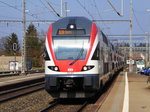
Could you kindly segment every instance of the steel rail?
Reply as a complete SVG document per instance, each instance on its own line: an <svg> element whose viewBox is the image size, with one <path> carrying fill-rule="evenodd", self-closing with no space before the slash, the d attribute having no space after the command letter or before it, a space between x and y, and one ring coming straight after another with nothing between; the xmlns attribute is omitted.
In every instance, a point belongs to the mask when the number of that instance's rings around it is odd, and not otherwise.
<svg viewBox="0 0 150 112"><path fill-rule="evenodd" d="M81 112L89 103L89 101L85 101L83 105L81 105L81 107L75 112Z"/></svg>
<svg viewBox="0 0 150 112"><path fill-rule="evenodd" d="M42 80L37 80L36 78L35 82L33 79L32 81L19 83L19 85L17 84L13 84L9 86L2 87L0 89L1 90L0 95L0 103L2 103L10 100L15 99L21 96L26 96L24 95L30 94L34 92L36 92L40 90L44 89L44 81ZM6 89L4 88L6 87Z"/></svg>
<svg viewBox="0 0 150 112"><path fill-rule="evenodd" d="M51 110L49 109L52 109L60 103L60 100L57 100L55 101L50 105L39 111L40 112L46 112Z"/></svg>

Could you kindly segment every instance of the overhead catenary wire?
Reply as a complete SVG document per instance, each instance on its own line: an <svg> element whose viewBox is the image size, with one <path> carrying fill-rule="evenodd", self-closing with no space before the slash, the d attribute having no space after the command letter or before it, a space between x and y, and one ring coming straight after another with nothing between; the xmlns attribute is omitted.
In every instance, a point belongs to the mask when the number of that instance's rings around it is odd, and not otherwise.
<svg viewBox="0 0 150 112"><path fill-rule="evenodd" d="M103 19L98 8L95 0L93 0L94 4L94 8L95 7L100 18Z"/></svg>
<svg viewBox="0 0 150 112"><path fill-rule="evenodd" d="M45 9L49 9L43 2L43 0L40 0L41 4L43 5Z"/></svg>
<svg viewBox="0 0 150 112"><path fill-rule="evenodd" d="M22 10L17 8L17 7L11 5L5 2L1 1L0 2L0 3L4 4L9 7L14 9L22 13ZM34 17L33 14L29 13L31 14L27 13L27 15L29 15L34 18L37 19L37 17Z"/></svg>
<svg viewBox="0 0 150 112"><path fill-rule="evenodd" d="M82 3L78 0L76 0L80 6L84 9L89 16L94 20L94 17L93 16Z"/></svg>
<svg viewBox="0 0 150 112"><path fill-rule="evenodd" d="M95 0L93 0L94 4L94 6L96 9L100 18L101 18L102 21L103 19L103 17L101 15L97 5ZM104 26L108 28L108 27L104 22ZM109 33L111 34L110 30Z"/></svg>
<svg viewBox="0 0 150 112"><path fill-rule="evenodd" d="M110 5L116 13L120 16L122 16L113 5L109 0L107 0Z"/></svg>
<svg viewBox="0 0 150 112"><path fill-rule="evenodd" d="M143 33L145 33L144 29L142 27L139 22L135 13L134 8L133 10L133 14L135 18L135 20L137 24Z"/></svg>
<svg viewBox="0 0 150 112"><path fill-rule="evenodd" d="M9 4L5 2L1 1L0 2L1 3L7 5L7 6L19 11L19 12L23 12L21 10L16 7Z"/></svg>
<svg viewBox="0 0 150 112"><path fill-rule="evenodd" d="M59 13L55 10L49 1L45 0L46 2L50 7L55 14L59 17L61 17Z"/></svg>
<svg viewBox="0 0 150 112"><path fill-rule="evenodd" d="M35 2L31 0L28 0L31 4L35 6L36 7L32 9L37 12L34 13L34 15L38 15L50 12L51 13L53 13L53 11L50 11L48 6L46 4L48 3L43 3L46 1L40 0L39 0L40 4L39 6L39 4L35 4ZM41 11L37 10L37 6L38 7L42 8L42 10ZM30 10L32 10L31 8ZM52 3L52 2L51 1L51 3Z"/></svg>

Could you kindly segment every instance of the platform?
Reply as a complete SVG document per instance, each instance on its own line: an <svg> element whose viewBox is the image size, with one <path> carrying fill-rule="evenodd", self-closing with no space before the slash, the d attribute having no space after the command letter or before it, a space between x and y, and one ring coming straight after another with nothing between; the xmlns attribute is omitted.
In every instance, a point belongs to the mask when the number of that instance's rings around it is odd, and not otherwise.
<svg viewBox="0 0 150 112"><path fill-rule="evenodd" d="M150 112L150 84L147 84L147 80L148 76L143 75L139 74L137 74L134 72L128 72L124 71L118 76L113 87L108 96L100 108L98 112Z"/></svg>
<svg viewBox="0 0 150 112"><path fill-rule="evenodd" d="M33 73L35 74L23 75L14 76L6 77L1 77L0 80L0 87L7 85L10 85L16 83L20 83L24 81L27 81L37 79L43 78L44 80L44 73Z"/></svg>

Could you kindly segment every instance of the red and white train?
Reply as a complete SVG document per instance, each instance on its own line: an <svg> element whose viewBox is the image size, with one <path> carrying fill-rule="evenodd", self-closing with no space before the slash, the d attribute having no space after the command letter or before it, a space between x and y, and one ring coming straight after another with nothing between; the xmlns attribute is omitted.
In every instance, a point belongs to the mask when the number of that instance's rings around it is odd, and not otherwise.
<svg viewBox="0 0 150 112"><path fill-rule="evenodd" d="M99 29L95 23L88 19L84 17L66 17L61 19L50 25L47 35L45 45L46 45L45 56L45 88L48 93L53 97L58 98L85 98L93 96L96 92L100 90L105 84L113 75L117 71L123 67L124 63L124 56L120 54L108 40L104 33Z"/></svg>

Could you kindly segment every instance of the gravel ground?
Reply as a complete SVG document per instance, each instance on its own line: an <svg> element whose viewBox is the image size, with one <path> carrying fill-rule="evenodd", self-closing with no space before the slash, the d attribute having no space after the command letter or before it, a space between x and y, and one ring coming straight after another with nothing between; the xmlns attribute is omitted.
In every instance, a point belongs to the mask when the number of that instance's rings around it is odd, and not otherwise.
<svg viewBox="0 0 150 112"><path fill-rule="evenodd" d="M41 90L41 91L36 92L22 97L15 99L11 101L10 101L0 104L0 112L37 112L47 106L48 106L51 101L53 101L53 99L45 90Z"/></svg>

